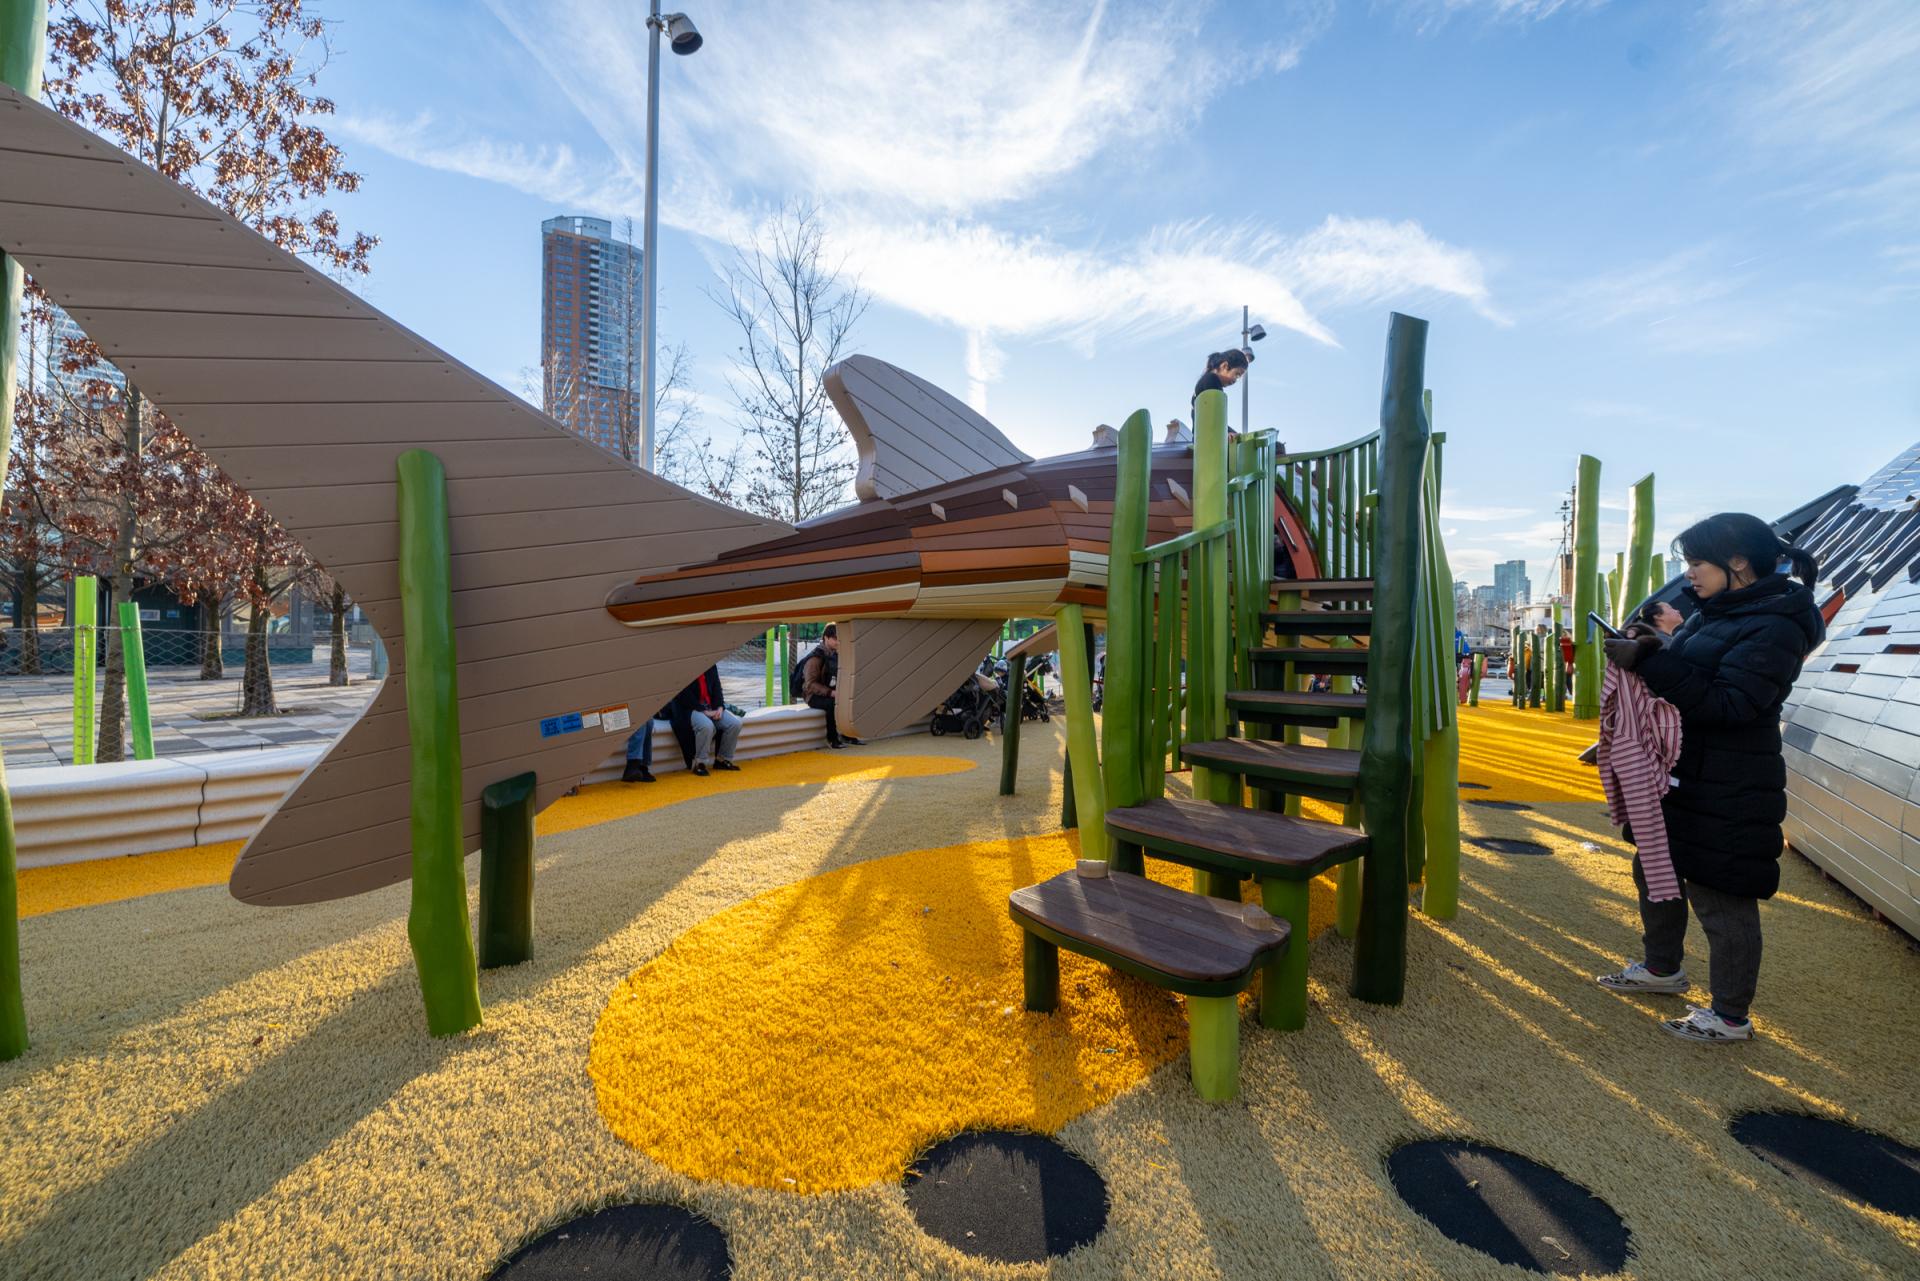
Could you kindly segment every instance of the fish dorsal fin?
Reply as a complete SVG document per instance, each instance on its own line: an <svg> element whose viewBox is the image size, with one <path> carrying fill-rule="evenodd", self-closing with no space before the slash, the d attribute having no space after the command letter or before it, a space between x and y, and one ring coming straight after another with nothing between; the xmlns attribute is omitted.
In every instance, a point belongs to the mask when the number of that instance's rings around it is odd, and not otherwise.
<svg viewBox="0 0 1920 1281"><path fill-rule="evenodd" d="M855 355L834 365L825 376L826 391L849 429L860 459L854 487L862 501L889 500L1032 460L983 417L947 392L904 370L872 357Z"/></svg>

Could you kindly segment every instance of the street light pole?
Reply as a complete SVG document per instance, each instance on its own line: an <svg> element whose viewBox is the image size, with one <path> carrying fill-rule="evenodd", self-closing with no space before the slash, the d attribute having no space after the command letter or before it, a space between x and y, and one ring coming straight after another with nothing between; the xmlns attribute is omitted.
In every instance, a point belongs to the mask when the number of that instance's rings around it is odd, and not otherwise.
<svg viewBox="0 0 1920 1281"><path fill-rule="evenodd" d="M1243 435L1250 433L1249 406L1250 402L1251 346L1249 335L1251 330L1249 305L1243 305L1242 351L1249 353L1249 363L1241 379L1242 391L1242 424L1241 431Z"/></svg>
<svg viewBox="0 0 1920 1281"><path fill-rule="evenodd" d="M657 277L656 270L659 74L661 22L659 0L651 0L649 17L648 92L646 143L645 203L642 274L642 401L641 429L637 452L639 467L650 472L654 469L655 387L654 351ZM632 344L636 336L627 334L627 341Z"/></svg>

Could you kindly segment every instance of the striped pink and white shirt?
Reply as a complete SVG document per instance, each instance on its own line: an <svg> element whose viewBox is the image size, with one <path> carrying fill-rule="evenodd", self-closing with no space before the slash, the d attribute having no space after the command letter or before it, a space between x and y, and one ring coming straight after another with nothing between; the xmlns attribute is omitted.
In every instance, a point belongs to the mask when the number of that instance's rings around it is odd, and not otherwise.
<svg viewBox="0 0 1920 1281"><path fill-rule="evenodd" d="M1672 860L1660 802L1668 790L1681 745L1681 717L1673 705L1653 695L1638 675L1606 663L1601 699L1600 736L1597 764L1608 803L1609 820L1616 825L1631 825L1651 902L1670 901L1683 896Z"/></svg>

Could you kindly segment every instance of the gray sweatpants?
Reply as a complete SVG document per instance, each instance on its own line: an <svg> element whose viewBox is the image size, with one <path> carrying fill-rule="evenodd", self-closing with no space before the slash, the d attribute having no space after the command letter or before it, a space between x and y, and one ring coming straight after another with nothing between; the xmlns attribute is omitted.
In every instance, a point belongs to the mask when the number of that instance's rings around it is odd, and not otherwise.
<svg viewBox="0 0 1920 1281"><path fill-rule="evenodd" d="M1709 986L1714 1010L1725 1017L1747 1018L1754 994L1763 950L1757 898L1728 894L1694 882L1682 883L1683 899L1650 903L1644 874L1637 854L1631 863L1638 894L1647 967L1668 974L1682 969L1689 901L1708 938L1710 967Z"/></svg>

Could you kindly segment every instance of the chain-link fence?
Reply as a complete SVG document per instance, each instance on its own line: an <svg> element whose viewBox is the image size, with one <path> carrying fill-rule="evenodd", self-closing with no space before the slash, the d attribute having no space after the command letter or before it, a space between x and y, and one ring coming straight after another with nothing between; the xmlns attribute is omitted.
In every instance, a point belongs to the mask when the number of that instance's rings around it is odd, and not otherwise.
<svg viewBox="0 0 1920 1281"><path fill-rule="evenodd" d="M171 628L143 628L140 636L147 670L209 667L216 653L218 665L237 669L244 662L246 638L244 631L209 632ZM74 669L75 627L42 628L0 628L0 677L71 675ZM302 665L327 661L330 643L327 634L286 630L268 633L269 662L275 665ZM119 628L95 627L94 652L97 664L105 666L111 633L118 633Z"/></svg>

